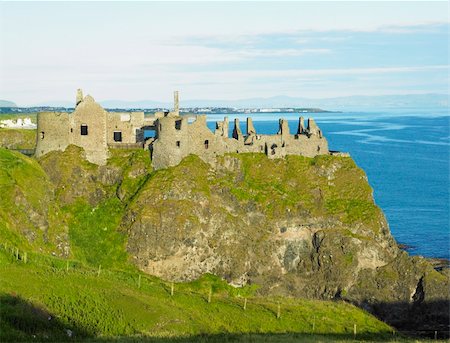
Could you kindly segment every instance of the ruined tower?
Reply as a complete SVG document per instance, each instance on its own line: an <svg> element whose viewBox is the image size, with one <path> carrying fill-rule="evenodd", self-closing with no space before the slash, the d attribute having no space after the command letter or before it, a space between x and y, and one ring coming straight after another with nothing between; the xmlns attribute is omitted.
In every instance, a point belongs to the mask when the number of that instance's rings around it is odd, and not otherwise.
<svg viewBox="0 0 450 343"><path fill-rule="evenodd" d="M76 103L75 107L79 105L78 104L82 102L83 100L83 94L82 89L78 89L77 91L76 98Z"/></svg>
<svg viewBox="0 0 450 343"><path fill-rule="evenodd" d="M177 115L179 115L179 93L178 91L174 91L174 113Z"/></svg>

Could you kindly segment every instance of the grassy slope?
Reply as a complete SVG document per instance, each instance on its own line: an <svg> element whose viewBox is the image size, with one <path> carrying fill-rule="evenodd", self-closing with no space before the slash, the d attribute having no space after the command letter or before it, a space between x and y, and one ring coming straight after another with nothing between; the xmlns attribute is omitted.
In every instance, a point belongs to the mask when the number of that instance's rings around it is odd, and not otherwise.
<svg viewBox="0 0 450 343"><path fill-rule="evenodd" d="M358 168L352 159L325 155L310 158L299 156L288 156L284 159L276 160L270 160L263 154L236 154L232 156L240 161L242 170L242 180L230 184L230 178L225 177L220 180L221 185L231 187L233 193L242 200L253 199L275 217L287 210L295 211L299 207L318 217L324 215L328 216L335 215L344 223L351 224L360 221L376 230L381 211L373 202L372 191L362 170ZM315 193L320 190L320 194Z"/></svg>
<svg viewBox="0 0 450 343"><path fill-rule="evenodd" d="M143 189L156 193L160 192L153 184L160 184L172 188L174 183L188 183L194 187L193 191L199 191L206 195L210 194L212 188L218 187L229 190L234 197L243 203L252 202L264 209L265 214L270 218L277 218L288 210L294 213L299 210L307 211L314 216L335 216L344 223L349 224L360 222L377 231L382 212L375 204L372 197L372 191L362 170L356 166L353 160L349 158L330 156L318 156L314 158L310 158L299 156L288 156L284 159L270 160L263 154L230 154L224 157L219 157L219 164L224 164L226 159L234 158L239 165L239 170L224 170L212 176L208 165L193 155L186 157L179 166L158 171L152 175L151 182ZM333 173L329 172L334 169Z"/></svg>
<svg viewBox="0 0 450 343"><path fill-rule="evenodd" d="M160 280L142 274L141 288L137 287L139 273L128 263L124 247L127 239L115 229L130 203L150 178L161 178L160 186L177 178L196 178L197 172L207 168L198 158L190 157L178 167L149 174L147 155L137 151L115 151L107 166L121 169L120 183L96 186L104 188L104 197L91 205L85 196L95 190L94 184L60 208L54 207L49 232L55 231L54 235L60 234L61 224L67 224L72 254L67 273L65 260L46 257L37 252L37 246L45 248L45 243L39 240L30 245L9 221L0 221L0 236L2 243L8 242L8 247L0 250L1 341L33 340L32 335L59 341L66 338L64 329L71 328L79 337L148 336L157 337L190 336L204 334L220 334L211 341L250 339L272 341L300 338L304 340L353 338L353 324L357 324L358 332L366 332L373 339L388 339L391 328L359 309L344 303L301 300L297 299L252 297L253 289L234 289L213 277L206 277L192 283L175 285L175 296L170 296L170 286ZM12 194L18 188L30 205L39 209L44 197L51 199L53 186L39 164L34 160L0 148L0 185L2 194ZM245 200L246 192L255 193L262 206L272 206L276 215L276 206L287 206L298 190L287 190L282 179L261 181L259 174L272 167L271 162L261 156L243 155L239 157L247 170L245 176L241 181L228 184L236 196ZM99 172L98 168L80 163L80 152L74 148L66 154L53 157L68 159L57 168L61 184L69 188L75 174L71 169L77 166L75 173L80 173L81 168L95 179ZM12 197L1 197L0 213L6 218L21 218L20 210ZM327 159L314 160L298 158L282 163L295 164L296 171L307 170L309 165L327 163ZM15 261L10 249L14 245L20 249L20 259L24 258L23 251L27 251L27 264ZM207 194L206 179L202 178L195 186ZM243 298L237 295L250 296L247 310L243 312ZM270 333L270 336L239 336L243 333ZM219 186L227 182L226 175L213 184ZM314 203L305 198L305 204L314 212ZM213 292L212 303L206 302L210 288ZM281 308L281 319L276 318L278 301ZM253 162L260 162L260 169L250 168ZM314 331L325 336L310 336L314 322ZM363 175L357 171L352 174L357 180ZM365 203L366 189L359 195ZM282 337L274 334L295 332ZM55 166L49 158L47 168ZM238 336L219 336L235 332ZM60 195L60 189L53 194L57 199ZM99 264L101 273L97 276Z"/></svg>
<svg viewBox="0 0 450 343"><path fill-rule="evenodd" d="M140 289L138 285L138 273L104 270L98 277L97 270L71 265L67 272L64 261L44 259L37 255L30 255L26 264L15 260L9 252L2 249L0 253L0 289L2 302L1 341L32 339L32 334L42 338L47 336L56 340L64 339L64 329L70 328L78 337L115 337L120 336L183 337L203 334L244 333L294 333L311 335L314 326L315 333L353 338L353 324L356 324L360 337L386 339L392 336L392 329L372 316L351 305L344 303L281 298L262 298L248 297L247 310L243 309L244 298L238 294L251 294L251 289L236 290L217 278L208 275L192 283L174 285L174 295L170 296L170 285L158 279L142 275ZM20 313L27 305L35 310ZM277 319L278 303L280 303L281 319ZM210 288L212 292L211 303L207 301Z"/></svg>
<svg viewBox="0 0 450 343"><path fill-rule="evenodd" d="M0 236L3 242L7 242L20 248L40 247L49 248L51 231L36 227L40 224L45 226L50 219L47 213L54 211L54 207L51 201L53 187L47 176L36 161L19 153L0 148Z"/></svg>
<svg viewBox="0 0 450 343"><path fill-rule="evenodd" d="M10 149L34 149L36 144L36 130L11 129L0 128L0 147L6 147ZM0 115L0 120L4 119Z"/></svg>

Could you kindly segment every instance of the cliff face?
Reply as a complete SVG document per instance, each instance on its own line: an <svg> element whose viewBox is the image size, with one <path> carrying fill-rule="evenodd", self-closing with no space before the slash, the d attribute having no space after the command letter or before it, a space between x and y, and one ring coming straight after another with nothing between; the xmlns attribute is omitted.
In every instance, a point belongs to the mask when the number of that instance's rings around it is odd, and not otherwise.
<svg viewBox="0 0 450 343"><path fill-rule="evenodd" d="M272 161L262 154L233 154L219 157L214 165L207 164L195 156L188 156L178 166L152 172L147 152L141 151L114 151L106 166L97 166L84 161L82 149L70 146L63 152L52 152L38 161L0 148L0 237L2 241L63 256L70 256L95 266L126 267L127 258L145 272L170 280L183 281L194 280L206 273L216 274L234 285L257 284L261 295L284 295L320 299L344 299L358 304L392 323L402 327L420 328L425 323L447 330L448 320L449 276L435 271L425 259L411 256L398 249L381 210L375 205L365 173L350 158L324 155L313 158L290 156Z"/></svg>
<svg viewBox="0 0 450 343"><path fill-rule="evenodd" d="M61 254L67 254L68 244L67 228L59 219L59 206L54 201L54 186L40 166L38 162L19 153L0 148L0 237L3 242L17 247L34 248L43 252L53 252L57 251Z"/></svg>
<svg viewBox="0 0 450 343"><path fill-rule="evenodd" d="M128 235L128 250L134 262L144 271L171 280L192 280L207 272L221 276L234 285L253 283L260 285L260 294L277 294L326 299L333 298L349 300L385 316L393 313L384 304L401 303L407 313L423 303L448 299L448 278L433 270L430 264L420 257L411 258L404 252L400 251L391 235L383 214L373 201L372 192L364 172L355 165L352 159L344 157L319 156L314 159L290 155L286 159L270 160L259 154L238 154L219 158L214 168L191 155L176 167L155 172L128 207L121 225ZM448 307L444 304L438 311L445 312ZM393 316L392 321L400 320L399 316Z"/></svg>
<svg viewBox="0 0 450 343"><path fill-rule="evenodd" d="M236 285L252 282L261 283L263 293L268 291L313 296L333 297L351 287L360 270L373 269L387 264L399 254L382 213L374 203L365 175L349 158L323 156L313 159L290 155L284 160L270 160L259 154L241 155L221 157L214 168L191 156L176 167L156 172L129 207L122 225L129 233L128 248L141 268L166 278L180 280L191 280L206 272L217 273ZM310 282L317 283L319 279L328 280L326 289L302 287ZM293 282L301 282L296 285L288 285ZM280 282L282 278L290 281Z"/></svg>

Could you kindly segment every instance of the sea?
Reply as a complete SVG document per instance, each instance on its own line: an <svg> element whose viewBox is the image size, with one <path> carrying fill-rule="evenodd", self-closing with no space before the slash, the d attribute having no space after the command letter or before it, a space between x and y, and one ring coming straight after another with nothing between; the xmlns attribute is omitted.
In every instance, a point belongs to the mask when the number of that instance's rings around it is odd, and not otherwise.
<svg viewBox="0 0 450 343"><path fill-rule="evenodd" d="M436 258L450 259L449 177L450 155L450 116L447 108L429 109L410 109L390 109L366 112L314 113L279 113L208 115L208 125L213 131L215 122L228 115L232 131L234 118L240 118L241 130L245 133L247 115L252 117L256 131L262 134L275 134L278 130L278 119L283 118L288 120L291 133L296 133L299 115L314 118L328 141L330 150L349 152L357 164L366 172L370 184L373 189L375 202L385 213L392 233L398 243L404 245L410 254Z"/></svg>

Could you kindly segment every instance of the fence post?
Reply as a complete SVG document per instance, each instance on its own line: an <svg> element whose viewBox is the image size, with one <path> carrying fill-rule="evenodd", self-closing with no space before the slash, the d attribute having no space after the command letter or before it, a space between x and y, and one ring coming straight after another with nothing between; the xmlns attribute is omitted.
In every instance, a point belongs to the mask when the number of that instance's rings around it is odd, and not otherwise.
<svg viewBox="0 0 450 343"><path fill-rule="evenodd" d="M174 294L174 282L171 282L171 286L170 295L173 296Z"/></svg>
<svg viewBox="0 0 450 343"><path fill-rule="evenodd" d="M316 318L314 314L313 319L313 323L312 328L313 334L315 331L315 320Z"/></svg>
<svg viewBox="0 0 450 343"><path fill-rule="evenodd" d="M69 270L69 262L67 259L66 264L66 272L70 271Z"/></svg>
<svg viewBox="0 0 450 343"><path fill-rule="evenodd" d="M212 293L212 287L210 287L208 297L208 303L212 302L211 301Z"/></svg>
<svg viewBox="0 0 450 343"><path fill-rule="evenodd" d="M438 331L434 331L434 340L437 340L437 335Z"/></svg>
<svg viewBox="0 0 450 343"><path fill-rule="evenodd" d="M15 256L18 261L19 259L19 250L16 246L15 251Z"/></svg>
<svg viewBox="0 0 450 343"><path fill-rule="evenodd" d="M243 309L246 310L247 304L247 298L244 298L244 304Z"/></svg>
<svg viewBox="0 0 450 343"><path fill-rule="evenodd" d="M357 330L357 326L355 323L353 328L354 338L356 338Z"/></svg>
<svg viewBox="0 0 450 343"><path fill-rule="evenodd" d="M26 265L27 261L27 252L24 252L23 257L23 261Z"/></svg>
<svg viewBox="0 0 450 343"><path fill-rule="evenodd" d="M99 265L98 272L97 271L97 276L100 276L101 270L101 265Z"/></svg>
<svg viewBox="0 0 450 343"><path fill-rule="evenodd" d="M142 287L141 286L141 276L139 273L138 282L138 288Z"/></svg>
<svg viewBox="0 0 450 343"><path fill-rule="evenodd" d="M277 318L278 320L281 316L281 307L280 302L278 302L277 309Z"/></svg>

